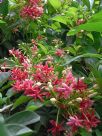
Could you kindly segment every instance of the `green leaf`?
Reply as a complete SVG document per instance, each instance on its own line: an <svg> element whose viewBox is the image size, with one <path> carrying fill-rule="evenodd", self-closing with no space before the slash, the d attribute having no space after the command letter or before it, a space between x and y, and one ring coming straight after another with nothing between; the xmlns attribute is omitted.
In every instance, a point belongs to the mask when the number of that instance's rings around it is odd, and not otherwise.
<svg viewBox="0 0 102 136"><path fill-rule="evenodd" d="M0 24L5 24L6 22L2 20L0 20Z"/></svg>
<svg viewBox="0 0 102 136"><path fill-rule="evenodd" d="M92 134L91 133L86 131L87 130L82 129L81 132L81 136L92 136Z"/></svg>
<svg viewBox="0 0 102 136"><path fill-rule="evenodd" d="M81 30L91 31L102 32L102 21L98 22L92 22L80 25L81 26L76 27L76 31L79 32Z"/></svg>
<svg viewBox="0 0 102 136"><path fill-rule="evenodd" d="M27 125L35 123L39 121L40 121L40 116L34 112L28 111L21 111L23 112L19 112L11 116L4 121L8 124L13 124L11 123L18 124Z"/></svg>
<svg viewBox="0 0 102 136"><path fill-rule="evenodd" d="M16 95L16 93L13 88L12 88L8 89L8 90L6 94L7 97L12 97L15 93Z"/></svg>
<svg viewBox="0 0 102 136"><path fill-rule="evenodd" d="M94 15L93 16L87 23L80 25L76 27L75 27L68 32L68 35L73 35L77 33L82 30L91 31L102 32L102 11L98 12L100 13L97 13Z"/></svg>
<svg viewBox="0 0 102 136"><path fill-rule="evenodd" d="M3 14L5 17L8 13L8 4L9 4L8 0L2 0L2 3L0 3L0 14Z"/></svg>
<svg viewBox="0 0 102 136"><path fill-rule="evenodd" d="M27 96L21 96L14 102L13 106L13 110L14 109L21 105L22 104L23 104L29 101L31 98Z"/></svg>
<svg viewBox="0 0 102 136"><path fill-rule="evenodd" d="M0 122L0 135L3 136L14 136L12 135L11 135L3 123Z"/></svg>
<svg viewBox="0 0 102 136"><path fill-rule="evenodd" d="M94 40L94 38L92 34L91 33L87 33L87 35L93 42Z"/></svg>
<svg viewBox="0 0 102 136"><path fill-rule="evenodd" d="M61 1L59 0L49 0L50 4L56 9L59 9L61 6Z"/></svg>
<svg viewBox="0 0 102 136"><path fill-rule="evenodd" d="M98 22L102 21L102 11L99 12L93 15L89 21L88 20L89 24L91 22Z"/></svg>
<svg viewBox="0 0 102 136"><path fill-rule="evenodd" d="M63 16L59 15L54 17L53 16L52 20L62 23L66 25L67 25L67 20L66 16Z"/></svg>
<svg viewBox="0 0 102 136"><path fill-rule="evenodd" d="M88 53L84 54L83 54L75 57L69 60L64 64L63 63L63 67L64 65L68 65L72 62L77 60L81 58L95 58L102 59L102 55L98 54Z"/></svg>
<svg viewBox="0 0 102 136"><path fill-rule="evenodd" d="M26 110L33 111L37 110L38 109L44 105L43 103L39 102L30 101L27 106L26 109Z"/></svg>
<svg viewBox="0 0 102 136"><path fill-rule="evenodd" d="M81 0L83 1L83 5L84 3L90 10L90 1L88 0Z"/></svg>
<svg viewBox="0 0 102 136"><path fill-rule="evenodd" d="M34 132L32 130L25 126L20 124L7 124L6 127L12 136L27 136L32 134Z"/></svg>
<svg viewBox="0 0 102 136"><path fill-rule="evenodd" d="M48 51L47 50L45 46L41 44L38 44L45 54L47 54Z"/></svg>
<svg viewBox="0 0 102 136"><path fill-rule="evenodd" d="M10 72L1 72L0 75L0 87L8 80L10 76Z"/></svg>
<svg viewBox="0 0 102 136"><path fill-rule="evenodd" d="M95 131L97 136L102 136L102 132L100 130L96 129Z"/></svg>

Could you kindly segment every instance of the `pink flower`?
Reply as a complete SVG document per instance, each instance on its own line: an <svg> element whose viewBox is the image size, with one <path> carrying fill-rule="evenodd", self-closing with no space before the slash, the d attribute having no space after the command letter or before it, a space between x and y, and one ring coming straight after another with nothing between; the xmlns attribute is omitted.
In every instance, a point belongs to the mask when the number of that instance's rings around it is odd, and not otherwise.
<svg viewBox="0 0 102 136"><path fill-rule="evenodd" d="M62 127L62 123L60 124L56 123L56 121L52 120L50 121L52 128L48 129L49 130L47 131L52 133L52 136L60 136L60 133L64 131L64 128Z"/></svg>
<svg viewBox="0 0 102 136"><path fill-rule="evenodd" d="M32 87L28 89L25 90L24 94L31 97L36 101L37 99L41 99L39 100L43 101L43 92L42 94L41 90L39 86L35 86L33 87Z"/></svg>
<svg viewBox="0 0 102 136"><path fill-rule="evenodd" d="M11 72L11 79L16 81L19 80L20 81L21 80L25 80L28 76L28 72L26 71L24 71L19 68L13 68Z"/></svg>
<svg viewBox="0 0 102 136"><path fill-rule="evenodd" d="M89 108L93 105L93 101L89 99L83 99L80 104L80 109L83 111L87 110Z"/></svg>
<svg viewBox="0 0 102 136"><path fill-rule="evenodd" d="M82 120L77 117L79 116L73 115L75 116L71 116L70 115L69 120L67 123L68 126L70 126L73 132L77 131L78 127L83 127Z"/></svg>
<svg viewBox="0 0 102 136"><path fill-rule="evenodd" d="M22 82L19 80L17 80L13 85L14 90L19 92L23 91Z"/></svg>
<svg viewBox="0 0 102 136"><path fill-rule="evenodd" d="M16 57L18 59L20 63L22 63L27 59L18 48L17 50L15 49L11 49L13 50L9 50L10 55L12 55Z"/></svg>
<svg viewBox="0 0 102 136"><path fill-rule="evenodd" d="M66 85L68 84L62 83L61 87L58 87L57 90L58 94L59 92L59 97L61 97L67 99L70 95L71 94L73 89L71 88L73 87Z"/></svg>
<svg viewBox="0 0 102 136"><path fill-rule="evenodd" d="M53 69L54 71L53 67L49 67L46 63L46 65L38 64L40 65L36 65L35 68L36 70L34 74L33 73L34 80L36 80L38 82L44 82L42 83L47 82L51 80L52 80L52 79L54 75L54 73Z"/></svg>
<svg viewBox="0 0 102 136"><path fill-rule="evenodd" d="M78 80L74 85L74 89L76 90L80 90L81 91L87 89L87 85L82 81L84 80L79 79Z"/></svg>
<svg viewBox="0 0 102 136"><path fill-rule="evenodd" d="M20 13L21 17L25 18L36 19L42 15L43 13L43 7L39 5L40 0L29 0L27 5L25 5L22 9Z"/></svg>
<svg viewBox="0 0 102 136"><path fill-rule="evenodd" d="M66 83L70 85L71 83L72 87L74 83L75 85L76 81L76 80L71 71L68 71L68 74L66 76Z"/></svg>
<svg viewBox="0 0 102 136"><path fill-rule="evenodd" d="M65 52L61 49L57 49L55 53L57 56L62 57L63 57L64 53Z"/></svg>
<svg viewBox="0 0 102 136"><path fill-rule="evenodd" d="M83 125L86 129L88 131L92 131L92 128L97 126L100 122L100 121L95 115L94 111L90 112L82 113L82 116L81 117L83 121Z"/></svg>

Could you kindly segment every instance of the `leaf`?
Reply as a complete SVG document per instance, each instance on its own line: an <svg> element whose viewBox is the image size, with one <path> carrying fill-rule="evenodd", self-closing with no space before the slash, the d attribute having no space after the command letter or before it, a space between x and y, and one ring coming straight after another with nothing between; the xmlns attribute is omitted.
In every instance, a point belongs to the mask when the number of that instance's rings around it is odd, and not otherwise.
<svg viewBox="0 0 102 136"><path fill-rule="evenodd" d="M10 76L10 72L0 72L0 87L7 81Z"/></svg>
<svg viewBox="0 0 102 136"><path fill-rule="evenodd" d="M0 122L0 135L3 136L14 136L10 134L4 124Z"/></svg>
<svg viewBox="0 0 102 136"><path fill-rule="evenodd" d="M41 44L38 44L45 54L47 54L47 50L45 46Z"/></svg>
<svg viewBox="0 0 102 136"><path fill-rule="evenodd" d="M67 25L67 20L66 16L63 16L59 15L54 17L53 16L52 20L62 23L66 25Z"/></svg>
<svg viewBox="0 0 102 136"><path fill-rule="evenodd" d="M30 135L34 132L32 130L25 126L20 124L7 124L6 127L12 136L22 136L30 134Z"/></svg>
<svg viewBox="0 0 102 136"><path fill-rule="evenodd" d="M81 132L81 136L92 136L92 134L91 133L86 131L87 130L82 129Z"/></svg>
<svg viewBox="0 0 102 136"><path fill-rule="evenodd" d="M0 3L0 14L3 14L5 17L8 13L8 7L9 3L8 0L2 0L2 3Z"/></svg>
<svg viewBox="0 0 102 136"><path fill-rule="evenodd" d="M84 3L90 10L90 1L88 0L81 0L83 1L83 5Z"/></svg>
<svg viewBox="0 0 102 136"><path fill-rule="evenodd" d="M21 105L22 104L23 104L29 101L31 98L27 96L21 96L14 102L13 106L13 110L14 109Z"/></svg>
<svg viewBox="0 0 102 136"><path fill-rule="evenodd" d="M12 88L8 89L8 90L6 94L7 97L11 97L15 94L16 94L13 88Z"/></svg>
<svg viewBox="0 0 102 136"><path fill-rule="evenodd" d="M87 23L80 25L76 27L75 27L68 32L67 35L73 35L77 33L82 30L91 31L102 32L102 11L98 12L100 13L97 13L94 15L93 16Z"/></svg>
<svg viewBox="0 0 102 136"><path fill-rule="evenodd" d="M81 58L85 58L83 57L88 58L96 58L101 59L102 57L102 55L98 54L88 53L84 54L83 54L75 57L71 59L64 64L63 63L63 67L64 65L68 65L72 62L77 60Z"/></svg>
<svg viewBox="0 0 102 136"><path fill-rule="evenodd" d="M91 33L87 33L87 35L93 42L94 40L94 38L92 34Z"/></svg>
<svg viewBox="0 0 102 136"><path fill-rule="evenodd" d="M59 0L49 0L50 4L56 9L59 9L61 6L61 1Z"/></svg>
<svg viewBox="0 0 102 136"><path fill-rule="evenodd" d="M91 22L98 22L102 21L102 11L99 12L93 15L89 21L88 20L89 24Z"/></svg>
<svg viewBox="0 0 102 136"><path fill-rule="evenodd" d="M18 124L27 125L35 123L39 121L40 121L40 116L34 112L28 111L21 111L23 112L19 112L11 116L4 121L8 124L13 124L11 123Z"/></svg>
<svg viewBox="0 0 102 136"><path fill-rule="evenodd" d="M30 101L27 106L26 109L26 110L33 111L37 110L38 109L44 105L43 103L39 102Z"/></svg>
<svg viewBox="0 0 102 136"><path fill-rule="evenodd" d="M102 136L102 132L97 129L95 131L97 136Z"/></svg>
<svg viewBox="0 0 102 136"><path fill-rule="evenodd" d="M5 24L6 22L2 20L0 20L0 24Z"/></svg>

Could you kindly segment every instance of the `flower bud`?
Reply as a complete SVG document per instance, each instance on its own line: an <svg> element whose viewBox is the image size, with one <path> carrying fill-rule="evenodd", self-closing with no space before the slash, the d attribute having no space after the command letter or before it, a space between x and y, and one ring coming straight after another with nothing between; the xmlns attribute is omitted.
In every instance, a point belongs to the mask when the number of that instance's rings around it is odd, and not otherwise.
<svg viewBox="0 0 102 136"><path fill-rule="evenodd" d="M42 57L41 56L41 54L38 54L38 58Z"/></svg>
<svg viewBox="0 0 102 136"><path fill-rule="evenodd" d="M80 97L78 98L76 98L77 103L78 102L81 102L82 100L82 98Z"/></svg>
<svg viewBox="0 0 102 136"><path fill-rule="evenodd" d="M57 101L56 98L51 98L50 100L54 105Z"/></svg>
<svg viewBox="0 0 102 136"><path fill-rule="evenodd" d="M98 93L96 92L93 93L87 96L90 98L96 95Z"/></svg>
<svg viewBox="0 0 102 136"><path fill-rule="evenodd" d="M43 84L41 82L37 82L36 85L41 86Z"/></svg>

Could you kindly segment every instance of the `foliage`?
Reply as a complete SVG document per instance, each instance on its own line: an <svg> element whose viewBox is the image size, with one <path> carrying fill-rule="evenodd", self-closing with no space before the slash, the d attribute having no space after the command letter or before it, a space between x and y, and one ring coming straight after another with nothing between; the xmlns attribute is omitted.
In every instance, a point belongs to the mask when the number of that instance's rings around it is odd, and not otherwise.
<svg viewBox="0 0 102 136"><path fill-rule="evenodd" d="M102 2L98 0L88 1L90 0L22 0L0 0L0 59L1 57L0 64L1 68L0 75L0 133L3 136L67 136L102 136L102 111L100 107L102 106L102 40Z"/></svg>

